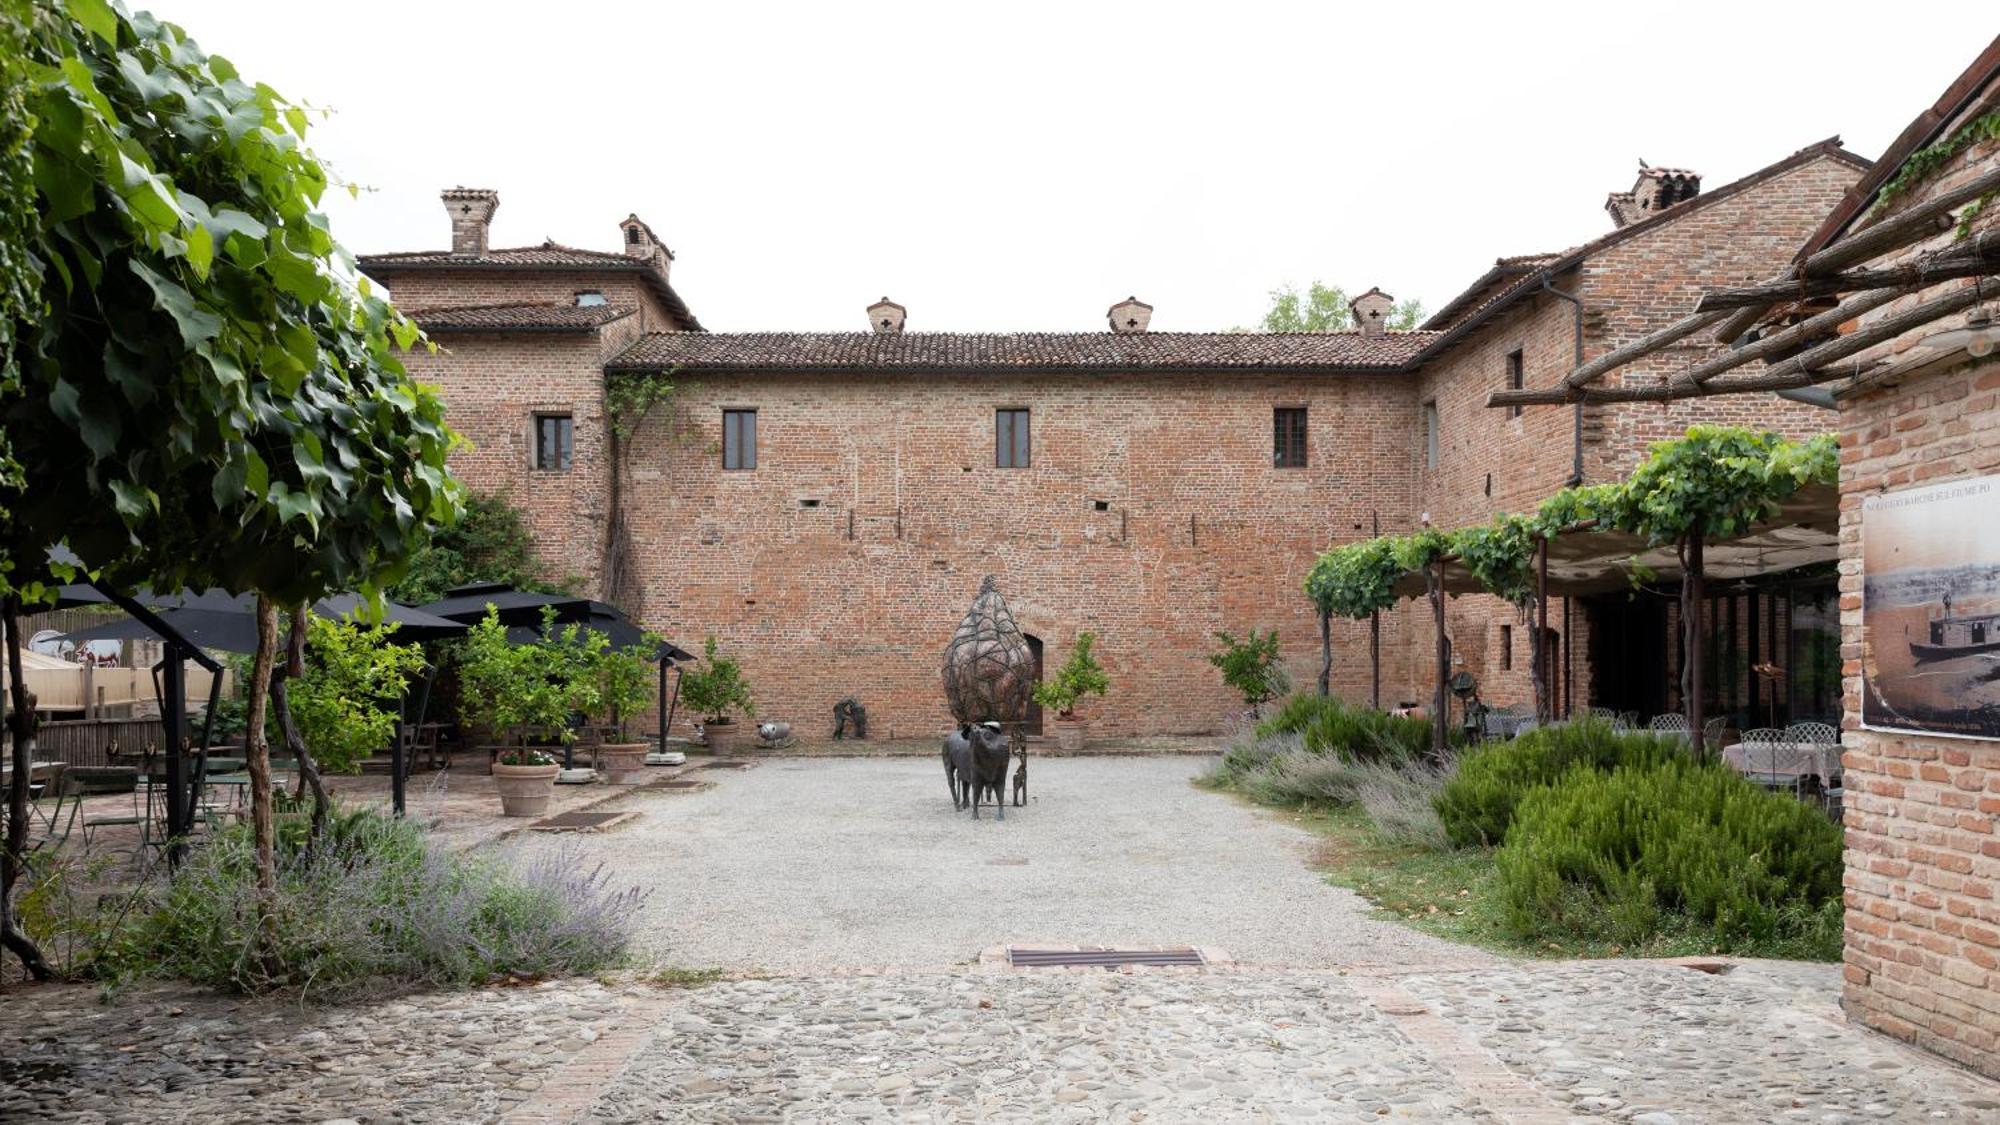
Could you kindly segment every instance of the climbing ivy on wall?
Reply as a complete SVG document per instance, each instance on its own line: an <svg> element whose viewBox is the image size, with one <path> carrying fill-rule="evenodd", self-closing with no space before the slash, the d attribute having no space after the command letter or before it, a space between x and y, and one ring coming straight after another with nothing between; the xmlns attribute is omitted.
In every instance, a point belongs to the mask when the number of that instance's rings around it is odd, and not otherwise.
<svg viewBox="0 0 2000 1125"><path fill-rule="evenodd" d="M1914 153L1906 159L1895 175L1879 191L1871 214L1879 214L1898 198L1906 194L1944 168L1953 159L1975 145L2000 138L2000 110L1994 110L1974 119L1944 139Z"/></svg>

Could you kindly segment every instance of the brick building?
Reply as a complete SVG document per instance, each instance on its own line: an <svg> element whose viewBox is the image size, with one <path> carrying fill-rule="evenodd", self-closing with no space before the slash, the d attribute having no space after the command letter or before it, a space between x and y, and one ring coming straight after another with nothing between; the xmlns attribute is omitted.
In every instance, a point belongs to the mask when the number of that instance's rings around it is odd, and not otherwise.
<svg viewBox="0 0 2000 1125"><path fill-rule="evenodd" d="M1885 156L1831 208L1798 249L1764 282L1707 295L1703 311L1676 321L1694 339L1748 341L1771 365L1728 372L1717 362L1698 367L1641 344L1613 360L1644 354L1614 391L1631 401L1757 402L1777 390L1837 411L1840 440L1838 605L1845 858L1845 1007L1861 1021L1998 1077L2000 1071L2000 676L2000 358L2000 100L2000 38L1893 142Z"/></svg>
<svg viewBox="0 0 2000 1125"><path fill-rule="evenodd" d="M1703 287L1768 276L1868 165L1828 140L1712 191L1686 170L1650 168L1606 202L1615 229L1573 250L1503 259L1416 332L1382 331L1391 300L1375 290L1355 300L1359 330L1324 334L1152 333L1149 307L1133 298L1111 307L1106 332L970 334L906 331L907 310L885 298L868 309L865 330L849 333L705 332L670 284L671 253L636 216L621 224L623 252L487 246L497 195L460 188L445 193L453 248L362 259L444 349L412 361L418 376L441 387L452 424L474 441L454 467L475 489L504 491L526 513L552 575L570 575L685 643L712 632L743 664L763 712L815 731L839 698L860 697L885 734L929 734L947 720L937 676L943 647L985 573L995 573L1031 643L1059 662L1080 630L1096 631L1113 692L1088 710L1100 732L1210 731L1234 706L1206 659L1216 631L1277 627L1296 682L1317 673L1317 626L1299 584L1314 555L1332 544L1431 522L1451 528L1527 507L1575 478L1606 480L1694 419L1728 419L1804 434L1825 415L1780 399L1500 415L1479 405L1495 388L1553 383L1577 362L1643 335ZM1527 638L1510 606L1464 597L1449 610L1456 654L1500 703L1528 696ZM1383 621L1383 702L1428 699L1432 672L1428 616L1411 609ZM1626 610L1580 604L1552 615L1577 706L1632 679L1592 675L1591 620ZM618 437L607 418L607 381L669 380L675 393ZM1335 691L1355 699L1369 694L1366 625L1335 622Z"/></svg>

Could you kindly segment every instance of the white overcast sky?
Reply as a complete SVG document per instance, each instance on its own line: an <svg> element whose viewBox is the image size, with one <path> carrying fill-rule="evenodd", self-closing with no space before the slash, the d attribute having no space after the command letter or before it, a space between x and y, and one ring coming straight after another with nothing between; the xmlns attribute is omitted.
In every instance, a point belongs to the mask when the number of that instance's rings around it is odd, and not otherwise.
<svg viewBox="0 0 2000 1125"><path fill-rule="evenodd" d="M437 191L452 184L499 190L495 245L557 242L613 250L618 220L635 211L676 251L675 286L711 330L863 329L865 306L885 293L909 307L911 330L1091 330L1128 293L1155 305L1155 330L1217 330L1256 321L1274 285L1322 279L1357 293L1373 284L1436 309L1500 256L1564 248L1608 230L1604 194L1630 187L1639 159L1698 170L1715 187L1834 133L1872 159L2000 30L1992 1L1585 3L939 3L454 3L366 0L163 0L147 6L290 98L332 111L310 139L339 175L372 190L328 203L336 235L356 253L444 247L449 234Z"/></svg>

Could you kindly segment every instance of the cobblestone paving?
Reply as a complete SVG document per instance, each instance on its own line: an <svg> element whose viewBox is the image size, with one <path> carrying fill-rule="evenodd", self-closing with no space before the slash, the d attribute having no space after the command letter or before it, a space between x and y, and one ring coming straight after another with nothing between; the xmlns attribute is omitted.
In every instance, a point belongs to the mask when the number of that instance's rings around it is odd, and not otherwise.
<svg viewBox="0 0 2000 1125"><path fill-rule="evenodd" d="M1628 1122L1638 1125L1768 1122L1968 1122L2000 1119L2000 1086L1840 1020L1833 967L1748 963L1721 977L1654 963L1539 963L1435 972L1244 969L1203 973L895 973L733 980L685 991L583 981L383 1000L316 1012L278 1001L235 1002L183 992L144 990L104 1007L90 988L62 986L9 993L0 1025L0 1122L282 1122L1197 1121Z"/></svg>

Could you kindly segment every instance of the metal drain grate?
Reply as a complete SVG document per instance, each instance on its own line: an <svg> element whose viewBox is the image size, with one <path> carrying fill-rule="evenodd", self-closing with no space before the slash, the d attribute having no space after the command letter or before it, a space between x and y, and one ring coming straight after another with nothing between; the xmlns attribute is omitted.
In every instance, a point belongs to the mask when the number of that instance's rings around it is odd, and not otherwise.
<svg viewBox="0 0 2000 1125"><path fill-rule="evenodd" d="M716 760L702 764L696 768L703 770L742 770L752 768L756 763L744 760Z"/></svg>
<svg viewBox="0 0 2000 1125"><path fill-rule="evenodd" d="M653 790L686 791L708 788L712 783L702 781L694 779L669 779L650 784L645 787Z"/></svg>
<svg viewBox="0 0 2000 1125"><path fill-rule="evenodd" d="M1201 951L1191 947L1179 947L1153 950L1082 947L1071 949L1047 949L1007 947L1007 959L1011 966L1025 968L1082 967L1099 967L1109 970L1125 966L1178 967L1201 967L1207 963Z"/></svg>
<svg viewBox="0 0 2000 1125"><path fill-rule="evenodd" d="M537 821L529 826L530 830L549 832L568 832L602 830L634 815L631 811L606 813L571 811Z"/></svg>

